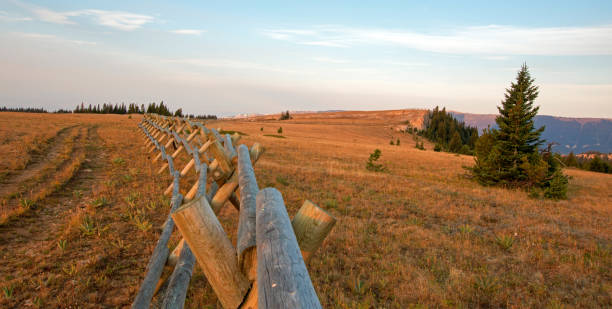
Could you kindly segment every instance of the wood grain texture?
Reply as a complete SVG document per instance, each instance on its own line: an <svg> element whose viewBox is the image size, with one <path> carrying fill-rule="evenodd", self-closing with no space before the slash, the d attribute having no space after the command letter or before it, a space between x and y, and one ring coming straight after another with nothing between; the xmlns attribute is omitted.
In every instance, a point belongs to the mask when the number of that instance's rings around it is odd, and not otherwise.
<svg viewBox="0 0 612 309"><path fill-rule="evenodd" d="M288 216L281 193L272 187L261 190L257 195L256 200L257 208L256 213L257 267L258 303L259 308L322 308L311 281Z"/></svg>
<svg viewBox="0 0 612 309"><path fill-rule="evenodd" d="M264 152L265 151L264 147L260 144L258 143L254 143L249 151L250 153L251 160L253 165L257 162L260 157Z"/></svg>
<svg viewBox="0 0 612 309"><path fill-rule="evenodd" d="M181 239L177 245L170 254L167 260L166 265L170 266L174 266L176 265L178 261L180 256L180 252L181 252L184 245L184 239Z"/></svg>
<svg viewBox="0 0 612 309"><path fill-rule="evenodd" d="M230 176L233 171L233 167L230 160L222 146L219 141L215 141L210 145L209 149L213 157L215 158L222 173L224 177Z"/></svg>
<svg viewBox="0 0 612 309"><path fill-rule="evenodd" d="M224 308L237 308L242 302L249 287L248 279L240 272L235 250L205 197L201 196L175 210L172 216L187 243L194 254L199 264Z"/></svg>
<svg viewBox="0 0 612 309"><path fill-rule="evenodd" d="M178 261L170 277L163 300L161 308L171 309L178 308L183 308L190 280L192 276L195 262L195 256L188 245L184 244L181 249Z"/></svg>
<svg viewBox="0 0 612 309"><path fill-rule="evenodd" d="M336 223L336 219L325 211L307 199L292 220L292 226L294 231L305 262L308 262L314 253L321 245Z"/></svg>
<svg viewBox="0 0 612 309"><path fill-rule="evenodd" d="M254 274L256 274L256 250L254 250L256 243L256 197L259 190L251 160L248 148L244 145L238 146L238 165L237 167L240 196L240 206L237 243L237 252L239 264L242 270L251 281L255 279Z"/></svg>
<svg viewBox="0 0 612 309"><path fill-rule="evenodd" d="M233 174L219 189L213 198L211 204L212 209L216 213L218 213L222 207L229 198L234 191L238 186L238 178L237 173L233 173Z"/></svg>

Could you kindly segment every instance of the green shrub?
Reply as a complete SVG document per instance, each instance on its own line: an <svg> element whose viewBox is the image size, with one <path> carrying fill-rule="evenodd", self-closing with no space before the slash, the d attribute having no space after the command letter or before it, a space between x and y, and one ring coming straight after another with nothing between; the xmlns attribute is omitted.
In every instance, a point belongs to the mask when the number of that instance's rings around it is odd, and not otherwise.
<svg viewBox="0 0 612 309"><path fill-rule="evenodd" d="M544 191L544 197L552 199L566 199L567 195L568 177L563 174L559 168L553 175L551 180L549 181L548 186Z"/></svg>
<svg viewBox="0 0 612 309"><path fill-rule="evenodd" d="M289 184L288 180L280 175L276 177L276 181L281 184L285 186L288 186Z"/></svg>
<svg viewBox="0 0 612 309"><path fill-rule="evenodd" d="M283 131L282 127L279 127L279 129L277 131L278 134L282 134L283 132Z"/></svg>
<svg viewBox="0 0 612 309"><path fill-rule="evenodd" d="M385 170L385 167L381 164L376 164L381 155L381 151L379 149L375 149L375 151L374 152L370 154L369 158L366 164L366 169L376 172L381 172Z"/></svg>
<svg viewBox="0 0 612 309"><path fill-rule="evenodd" d="M501 236L497 236L496 238L496 242L500 248L506 251L509 251L513 245L514 243L514 239L512 236L508 236L505 235Z"/></svg>
<svg viewBox="0 0 612 309"><path fill-rule="evenodd" d="M270 137L281 138L285 138L285 137L281 135L267 134L262 135L265 136Z"/></svg>

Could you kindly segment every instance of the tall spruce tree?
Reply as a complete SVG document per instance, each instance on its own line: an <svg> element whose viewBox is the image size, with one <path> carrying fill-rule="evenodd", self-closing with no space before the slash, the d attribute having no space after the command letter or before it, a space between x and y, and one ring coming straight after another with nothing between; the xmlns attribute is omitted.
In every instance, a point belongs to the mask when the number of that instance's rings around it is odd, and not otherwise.
<svg viewBox="0 0 612 309"><path fill-rule="evenodd" d="M554 198L564 198L567 186L567 177L561 173L561 167L557 162L550 148L541 155L537 148L545 142L540 137L545 127L535 129L534 120L539 108L533 104L538 95L538 87L533 84L534 80L531 76L525 63L518 73L516 79L506 91L505 97L498 109L500 114L496 118L498 129L486 129L476 143L475 158L475 165L471 170L478 181L487 185L499 184L515 187L523 186L529 188L536 187L543 188L545 197Z"/></svg>
<svg viewBox="0 0 612 309"><path fill-rule="evenodd" d="M504 180L511 182L524 180L527 174L521 164L530 156L538 151L538 147L545 141L540 139L541 134L544 130L544 126L535 130L534 119L540 107L532 105L539 94L538 87L533 84L534 80L530 75L527 65L524 63L517 75L516 81L512 83L510 88L506 90L505 98L502 102L502 106L498 106L500 115L496 117L496 122L499 128L497 131L497 142L495 147L499 153L500 165L500 177Z"/></svg>

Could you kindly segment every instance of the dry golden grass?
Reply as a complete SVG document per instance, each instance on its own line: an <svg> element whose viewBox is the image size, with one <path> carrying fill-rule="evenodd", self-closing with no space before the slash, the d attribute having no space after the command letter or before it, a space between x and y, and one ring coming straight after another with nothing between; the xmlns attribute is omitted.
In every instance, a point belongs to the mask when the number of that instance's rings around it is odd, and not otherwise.
<svg viewBox="0 0 612 309"><path fill-rule="evenodd" d="M566 171L572 176L568 201L533 200L523 191L483 187L464 177L464 166L473 164L473 157L433 152L431 144L425 143L426 151L415 149L412 135L393 132L388 128L395 122L382 120L377 123L369 119L363 121L319 118L294 115L295 119L288 121L227 121L212 125L244 132L247 144L258 140L268 148L255 170L261 187L272 186L281 189L290 214L294 214L305 199L310 199L336 216L338 223L323 247L315 256L309 268L317 291L325 307L352 308L386 307L397 308L420 304L430 307L544 307L564 304L574 307L603 307L612 305L612 253L612 176L575 170ZM365 170L366 159L376 147L382 150L381 162L388 168L384 174ZM284 138L279 139L262 136L275 132L282 125ZM389 146L390 137L401 139L401 146Z"/></svg>
<svg viewBox="0 0 612 309"><path fill-rule="evenodd" d="M4 112L0 114L0 152L5 156L0 162L0 181L9 174L25 168L31 161L33 156L45 151L51 141L61 130L77 124L76 119L68 117L65 115Z"/></svg>
<svg viewBox="0 0 612 309"><path fill-rule="evenodd" d="M295 214L305 199L310 199L336 216L339 222L307 267L324 308L403 308L421 305L428 307L608 307L612 305L612 223L612 176L576 170L567 170L571 177L568 201L531 200L525 192L483 187L464 177L463 165L472 165L472 157L432 152L432 144L425 143L426 151L415 149L412 135L393 132L389 126L402 123L401 117L390 121L372 116L365 120L345 115L332 118L313 115L295 115L292 121L213 121L209 126L244 132L242 143L261 142L267 149L255 168L260 187L275 186L282 192L290 215ZM146 152L136 126L140 116L94 115L63 115L65 122L81 123L90 132L83 146L84 159L72 177L63 186L40 200L37 208L0 227L0 287L12 290L11 298L0 295L0 307L128 307L137 291L169 208L169 199L161 195L171 181L167 173L156 175L161 163L151 164L152 156ZM216 299L197 265L188 293L186 308L215 307ZM227 204L219 219L235 242L237 211ZM382 150L381 160L388 172L376 173L365 170L366 159L376 147ZM182 191L188 190L194 179L192 174L181 182ZM282 126L284 138L266 137ZM390 137L401 139L401 146L389 146ZM184 154L177 163L179 169L187 162ZM180 238L176 232L171 241L174 246Z"/></svg>

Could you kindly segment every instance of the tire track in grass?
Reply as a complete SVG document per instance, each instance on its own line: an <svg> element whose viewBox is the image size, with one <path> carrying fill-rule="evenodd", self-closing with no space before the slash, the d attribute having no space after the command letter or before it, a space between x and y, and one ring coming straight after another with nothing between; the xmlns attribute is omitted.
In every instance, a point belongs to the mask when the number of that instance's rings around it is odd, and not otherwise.
<svg viewBox="0 0 612 309"><path fill-rule="evenodd" d="M56 136L50 140L51 145L44 153L35 155L25 169L17 171L5 179L0 187L0 197L9 198L17 192L22 184L35 177L49 165L49 162L54 162L61 155L61 151L66 141L79 132L75 132L78 126L71 126L60 130Z"/></svg>
<svg viewBox="0 0 612 309"><path fill-rule="evenodd" d="M77 148L72 153L70 160L64 163L54 179L60 182L53 184L52 190L38 201L38 207L0 226L0 273L3 277L2 287L10 287L13 291L13 296L9 299L5 297L0 299L0 307L12 307L37 306L36 300L56 298L52 295L58 284L63 285L57 273L70 273L71 268L64 265L73 265L71 260L63 261L62 257L52 256L59 245L57 239L70 223L71 214L83 204L83 200L88 199L92 194L92 190L103 177L104 155L100 150L99 143L100 139L96 127L89 126L81 137L76 142ZM61 300L57 299L56 306L62 306ZM51 303L42 303L44 308ZM80 192L77 197L72 192Z"/></svg>

